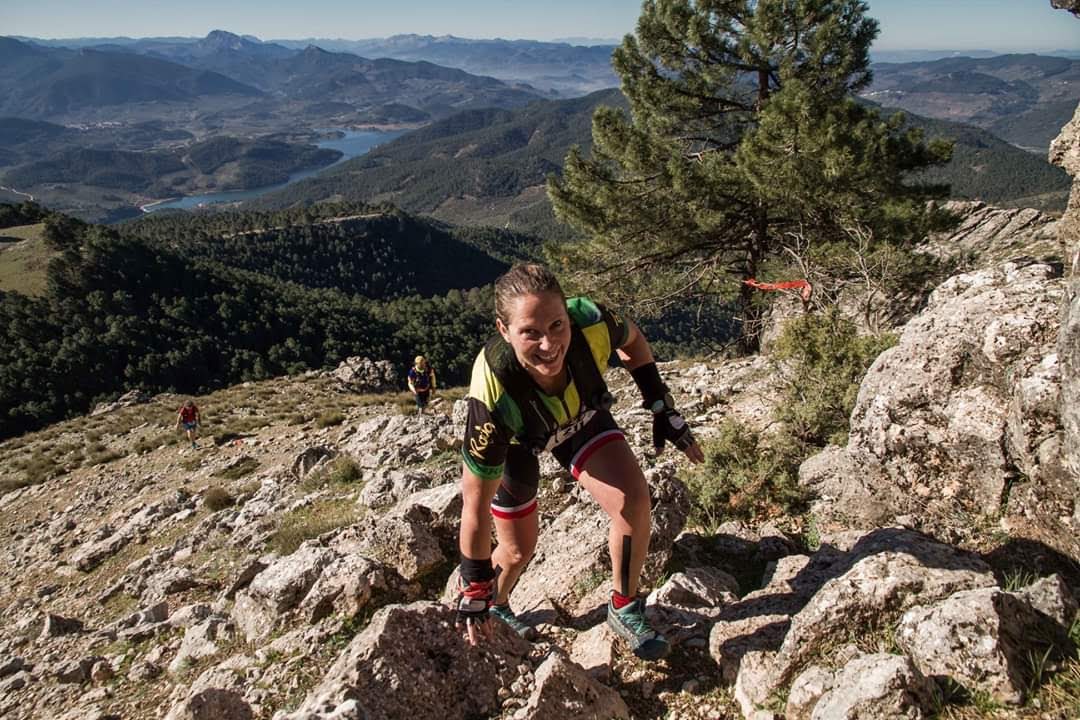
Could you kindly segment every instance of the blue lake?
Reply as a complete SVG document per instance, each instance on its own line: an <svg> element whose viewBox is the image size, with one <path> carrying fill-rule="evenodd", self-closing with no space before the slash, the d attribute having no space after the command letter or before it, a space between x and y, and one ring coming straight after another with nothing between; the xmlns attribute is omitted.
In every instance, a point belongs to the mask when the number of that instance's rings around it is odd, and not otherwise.
<svg viewBox="0 0 1080 720"><path fill-rule="evenodd" d="M286 182L254 189L237 191L229 191L187 196L177 199L148 204L142 207L144 213L168 208L192 209L200 206L249 200L319 173L344 161L364 154L377 146L401 136L405 131L342 130L343 137L329 139L316 143L318 147L337 150L343 153L342 157L333 164L291 175Z"/></svg>

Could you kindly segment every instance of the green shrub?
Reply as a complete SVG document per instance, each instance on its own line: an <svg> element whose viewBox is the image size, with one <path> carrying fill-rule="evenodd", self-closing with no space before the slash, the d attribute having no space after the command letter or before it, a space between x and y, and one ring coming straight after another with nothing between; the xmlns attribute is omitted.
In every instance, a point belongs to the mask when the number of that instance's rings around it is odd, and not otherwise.
<svg viewBox="0 0 1080 720"><path fill-rule="evenodd" d="M806 315L788 322L776 344L773 355L784 380L783 397L775 412L777 419L787 424L793 436L802 442L821 447L828 443L846 445L850 415L855 403L860 384L867 370L877 356L896 342L895 335L860 336L854 323L841 315L838 309L831 308L824 313Z"/></svg>
<svg viewBox="0 0 1080 720"><path fill-rule="evenodd" d="M256 459L249 456L244 456L231 465L213 473L213 477L218 477L230 480L234 480L249 474L254 471L259 467L259 463Z"/></svg>
<svg viewBox="0 0 1080 720"><path fill-rule="evenodd" d="M106 449L92 455L91 455L87 462L87 465L94 466L103 464L125 457L127 453L117 450Z"/></svg>
<svg viewBox="0 0 1080 720"><path fill-rule="evenodd" d="M233 496L220 486L211 486L204 491L203 496L203 504L213 513L234 505L236 501Z"/></svg>
<svg viewBox="0 0 1080 720"><path fill-rule="evenodd" d="M35 485L47 480L55 474L59 473L60 467L59 463L51 457L39 452L32 456L23 468L25 476L25 482L21 482L17 486Z"/></svg>
<svg viewBox="0 0 1080 720"><path fill-rule="evenodd" d="M806 448L789 436L781 435L764 438L729 419L721 425L719 437L704 443L705 462L686 471L683 478L691 494L692 502L691 521L704 528L713 530L724 521L733 519L756 520L787 514L799 514L805 510L806 496L797 484L798 466L806 456Z"/></svg>
<svg viewBox="0 0 1080 720"><path fill-rule="evenodd" d="M334 410L325 412L316 419L316 426L320 428L324 428L341 424L345 420L345 416L340 411Z"/></svg>
<svg viewBox="0 0 1080 720"><path fill-rule="evenodd" d="M355 461L347 457L339 457L327 468L326 480L331 483L338 484L351 484L360 480L362 473L360 468Z"/></svg>
<svg viewBox="0 0 1080 720"><path fill-rule="evenodd" d="M346 456L341 456L311 474L303 481L302 486L306 491L311 492L328 485L348 486L356 483L362 478L362 471L353 459Z"/></svg>
<svg viewBox="0 0 1080 720"><path fill-rule="evenodd" d="M278 528L268 541L268 548L282 556L291 554L306 540L315 538L329 531L352 524L359 518L352 498L320 502L293 510L282 517Z"/></svg>

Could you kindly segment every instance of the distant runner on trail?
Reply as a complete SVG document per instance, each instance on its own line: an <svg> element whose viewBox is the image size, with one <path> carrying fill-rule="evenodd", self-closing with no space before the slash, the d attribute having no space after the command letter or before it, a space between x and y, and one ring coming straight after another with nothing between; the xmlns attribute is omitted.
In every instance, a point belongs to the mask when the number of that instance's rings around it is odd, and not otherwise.
<svg viewBox="0 0 1080 720"><path fill-rule="evenodd" d="M584 297L566 299L554 275L540 264L516 265L495 282L496 334L475 359L467 402L468 412L463 448L462 511L459 544L461 560L457 614L472 645L491 634L490 616L495 617L529 640L536 632L509 608L510 592L535 551L538 535L537 497L540 454L548 450L597 501L610 518L609 543L614 583L607 609L607 622L639 658L652 661L668 655L670 644L646 620L644 600L636 594L650 539L650 495L643 472L610 411L612 400L602 377L613 349L630 372L652 417L653 446L658 453L669 442L695 463L705 459L659 374L650 346L635 324ZM492 524L498 541L493 551L491 541Z"/></svg>
<svg viewBox="0 0 1080 720"><path fill-rule="evenodd" d="M417 414L423 414L425 408L436 389L435 371L427 362L423 355L417 355L414 360L414 365L408 370L408 388L414 394L417 408Z"/></svg>
<svg viewBox="0 0 1080 720"><path fill-rule="evenodd" d="M196 432L200 424L200 415L199 410L193 401L189 399L181 407L178 412L176 424L176 429L180 429L182 425L193 449L197 448L196 437Z"/></svg>

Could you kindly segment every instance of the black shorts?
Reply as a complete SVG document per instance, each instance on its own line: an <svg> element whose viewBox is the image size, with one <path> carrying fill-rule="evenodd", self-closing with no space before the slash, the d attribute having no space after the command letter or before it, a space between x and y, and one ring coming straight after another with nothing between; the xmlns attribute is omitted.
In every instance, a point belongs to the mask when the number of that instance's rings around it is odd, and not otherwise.
<svg viewBox="0 0 1080 720"><path fill-rule="evenodd" d="M424 407L428 404L430 393L430 389L426 389L424 390L417 390L415 393L415 402L418 407Z"/></svg>
<svg viewBox="0 0 1080 720"><path fill-rule="evenodd" d="M491 503L492 514L497 518L514 520L526 517L536 511L536 499L539 483L539 462L537 456L525 446L515 443L509 446L500 485ZM552 453L562 466L577 478L588 459L596 450L610 442L623 440L624 436L611 414L607 410L598 412L576 433L552 449Z"/></svg>

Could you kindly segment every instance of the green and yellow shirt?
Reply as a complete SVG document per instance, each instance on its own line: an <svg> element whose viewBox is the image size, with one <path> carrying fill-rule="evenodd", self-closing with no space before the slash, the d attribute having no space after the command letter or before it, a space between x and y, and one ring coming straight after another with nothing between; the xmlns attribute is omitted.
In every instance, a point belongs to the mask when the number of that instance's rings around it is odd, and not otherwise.
<svg viewBox="0 0 1080 720"><path fill-rule="evenodd" d="M512 442L518 442L525 429L520 410L489 365L482 349L474 362L468 396L468 418L462 452L466 466L481 479L497 479L501 477L508 448ZM583 296L567 299L567 310L572 322L582 330L601 374L608 368L608 361L614 349L628 342L629 331L625 322L620 316ZM548 439L560 442L576 430L582 417L582 403L572 378L562 395L550 396L535 388L535 392L559 425L559 431Z"/></svg>

